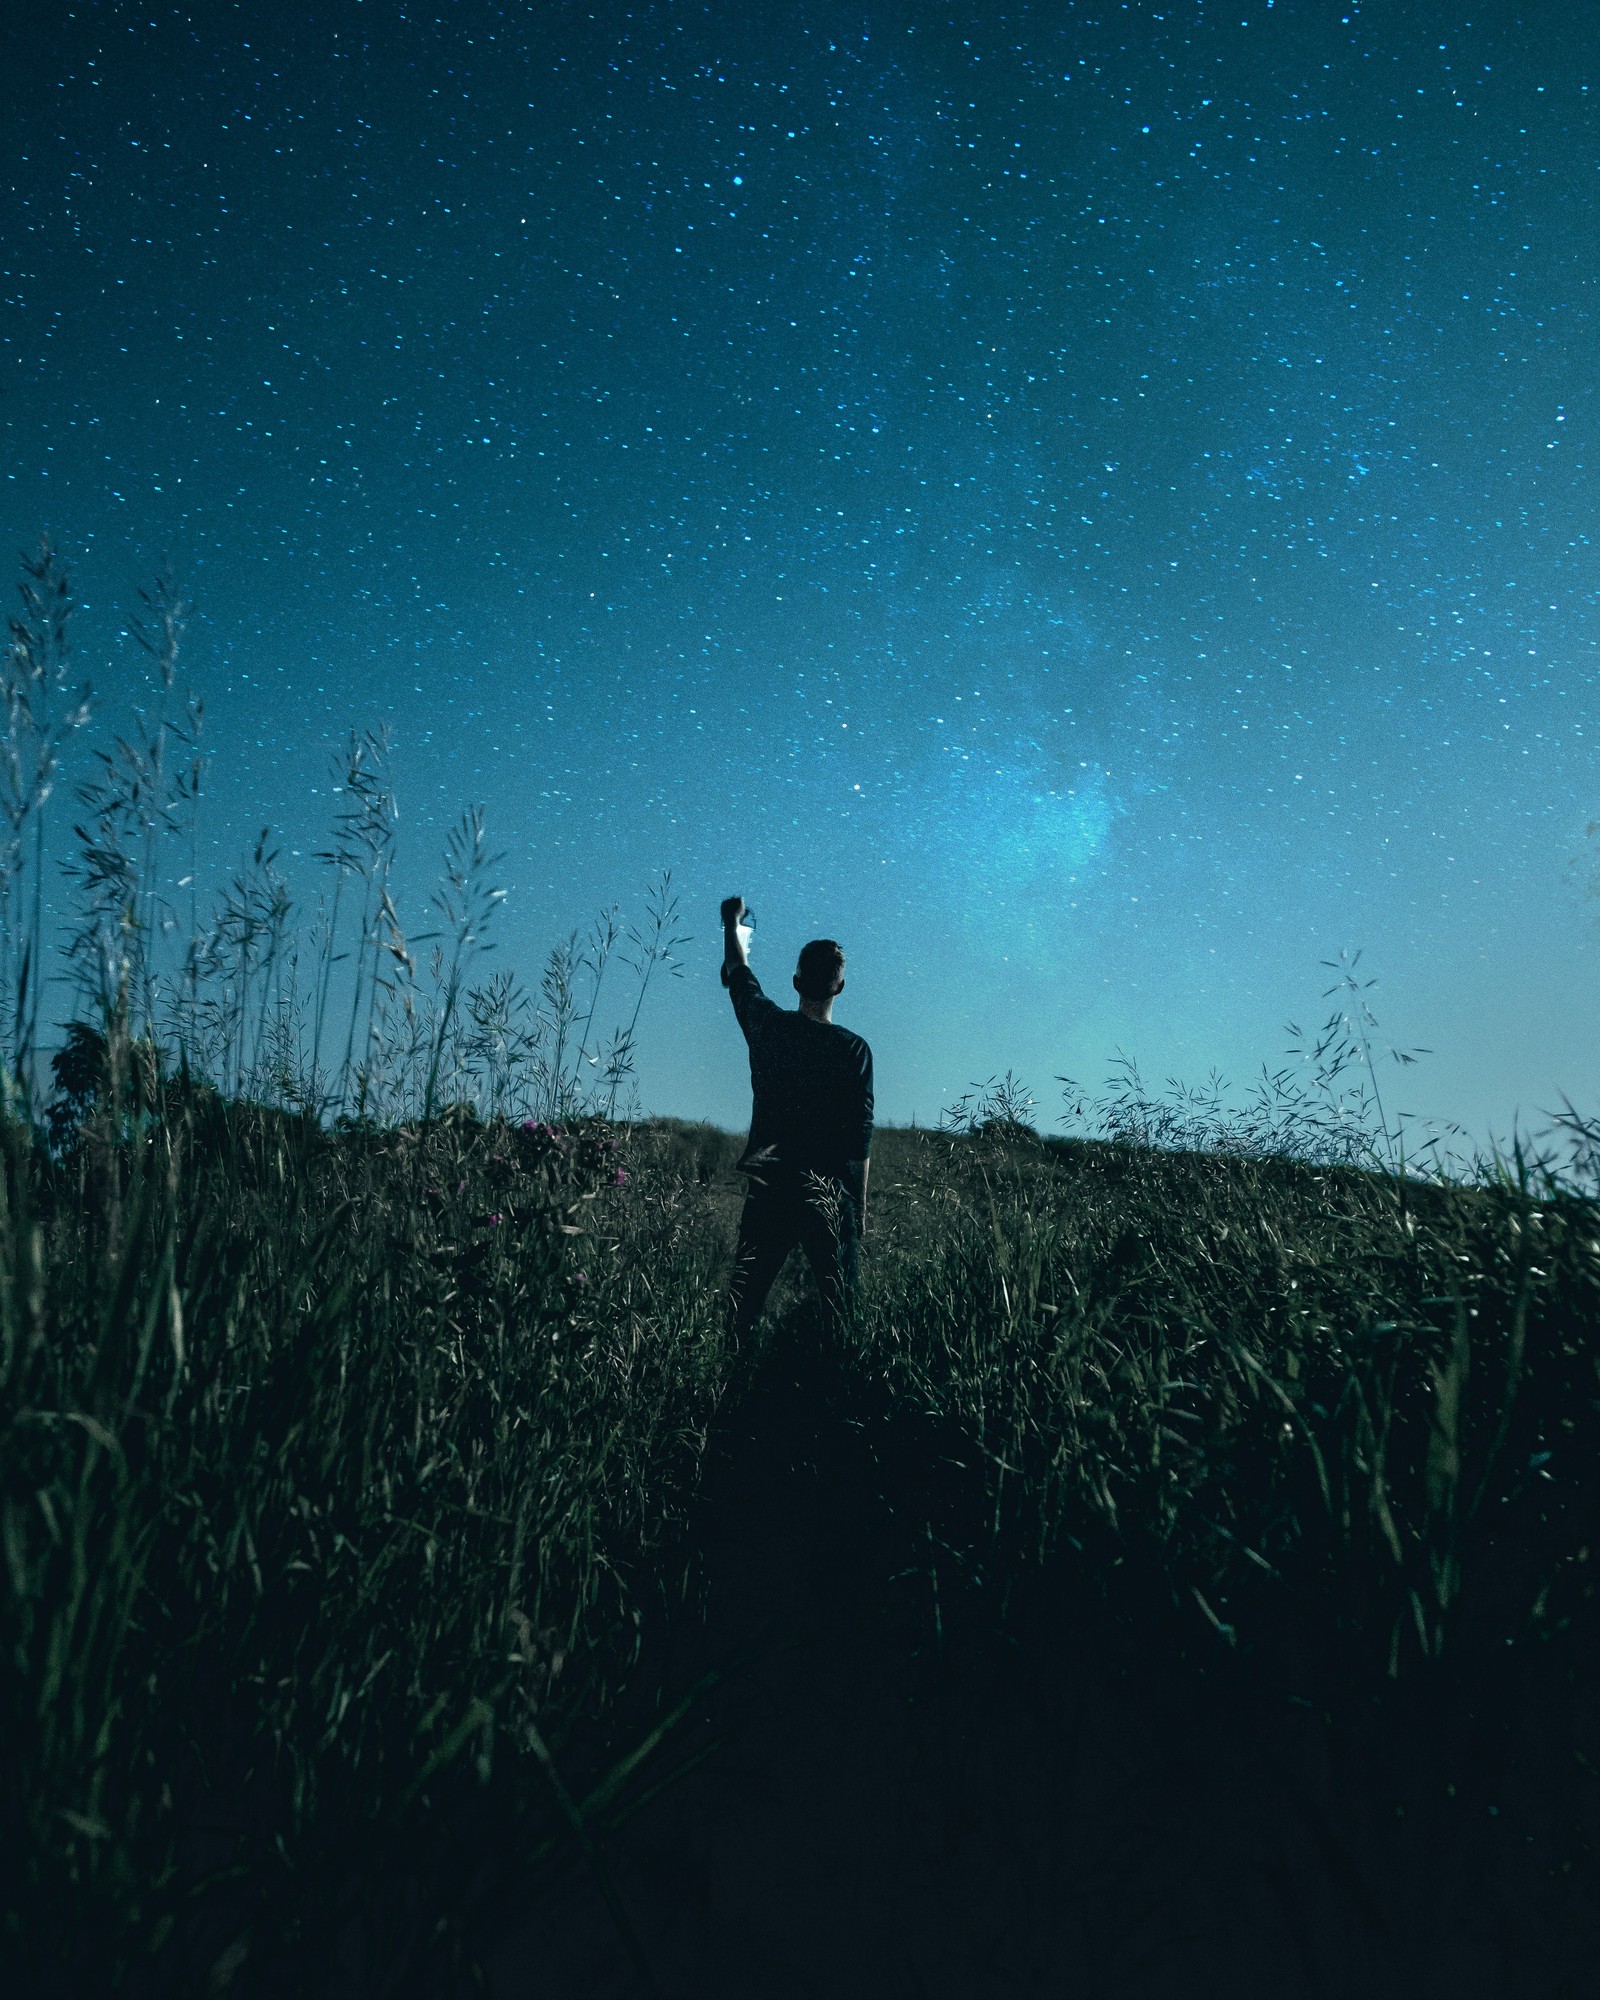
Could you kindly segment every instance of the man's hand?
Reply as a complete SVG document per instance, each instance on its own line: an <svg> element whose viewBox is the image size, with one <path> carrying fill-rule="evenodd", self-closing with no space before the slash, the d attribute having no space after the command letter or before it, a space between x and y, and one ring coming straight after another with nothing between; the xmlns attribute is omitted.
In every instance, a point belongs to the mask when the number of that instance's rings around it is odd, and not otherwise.
<svg viewBox="0 0 1600 2000"><path fill-rule="evenodd" d="M743 897L735 895L724 899L721 905L721 915L724 932L724 957L721 972L722 983L727 986L733 969L748 966L748 955L744 938L740 935L739 922L745 913L746 907Z"/></svg>

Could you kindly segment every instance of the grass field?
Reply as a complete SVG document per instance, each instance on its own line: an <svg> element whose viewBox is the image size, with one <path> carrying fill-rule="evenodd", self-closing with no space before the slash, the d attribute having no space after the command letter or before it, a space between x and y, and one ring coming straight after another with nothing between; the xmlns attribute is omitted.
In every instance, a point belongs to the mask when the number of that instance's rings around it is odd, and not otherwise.
<svg viewBox="0 0 1600 2000"><path fill-rule="evenodd" d="M561 1778L562 1747L576 1727L588 1745L630 1673L643 1616L693 1558L679 1533L729 1377L720 1306L735 1203L728 1136L685 1126L516 1125L448 1111L427 1124L347 1132L176 1085L132 1119L95 1111L59 1158L7 1126L0 1274L3 1349L7 1932L35 1990L91 1990L142 1965L216 1991L272 1962L328 1963L367 1905L474 1824L537 1868L583 1818ZM1038 1137L996 1128L880 1135L867 1292L841 1378L908 1438L927 1529L997 1589L1030 1572L1086 1577L1129 1632L1176 1618L1222 1649L1272 1655L1318 1708L1349 1713L1410 1684L1501 1669L1507 1647L1592 1651L1600 1224L1591 1201L1537 1173L1466 1189L1404 1184L1369 1172ZM585 1809L595 1824L652 1776L639 1740L618 1741ZM780 1339L803 1340L804 1305L779 1303Z"/></svg>

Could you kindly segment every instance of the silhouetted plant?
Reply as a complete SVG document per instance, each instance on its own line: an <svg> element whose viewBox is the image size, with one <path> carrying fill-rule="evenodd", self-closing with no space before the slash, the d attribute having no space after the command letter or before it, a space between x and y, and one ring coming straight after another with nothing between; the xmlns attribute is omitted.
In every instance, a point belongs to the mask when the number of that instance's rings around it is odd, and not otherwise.
<svg viewBox="0 0 1600 2000"><path fill-rule="evenodd" d="M35 556L23 560L19 591L22 610L11 618L0 689L5 731L0 747L0 1029L4 1035L7 1100L32 1101L44 985L45 943L44 898L47 808L57 784L62 755L90 714L87 689L68 695L72 601L68 573L46 537Z"/></svg>

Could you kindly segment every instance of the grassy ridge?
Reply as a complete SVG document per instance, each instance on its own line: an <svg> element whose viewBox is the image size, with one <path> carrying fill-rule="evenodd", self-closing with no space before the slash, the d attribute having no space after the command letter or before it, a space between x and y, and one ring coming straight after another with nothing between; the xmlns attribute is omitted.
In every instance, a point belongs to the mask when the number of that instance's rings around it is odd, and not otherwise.
<svg viewBox="0 0 1600 2000"><path fill-rule="evenodd" d="M346 1131L176 1088L134 1118L98 1111L60 1159L6 1127L0 1277L7 1936L38 1990L155 1960L178 1983L253 1949L324 1951L404 1852L425 1855L467 1797L493 1791L530 1853L550 1837L549 1759L572 1719L600 1715L631 1660L640 1597L683 1559L672 1540L728 1371L720 1304L733 1210L732 1140L696 1128L514 1125L455 1111L425 1126ZM1235 1644L1284 1635L1331 1702L1515 1641L1567 1638L1591 1613L1600 1230L1593 1205L1544 1177L1473 1188L1412 1187L1365 1172L1040 1139L994 1125L970 1134L881 1134L866 1295L848 1363L862 1389L914 1418L962 1468L948 1503L995 1575L1064 1554L1117 1591L1177 1600Z"/></svg>

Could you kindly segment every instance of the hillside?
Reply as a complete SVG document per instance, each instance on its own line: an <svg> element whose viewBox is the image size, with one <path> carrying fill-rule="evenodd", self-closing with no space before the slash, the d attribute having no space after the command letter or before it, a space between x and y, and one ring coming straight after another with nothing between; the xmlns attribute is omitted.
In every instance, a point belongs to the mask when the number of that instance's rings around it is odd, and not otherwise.
<svg viewBox="0 0 1600 2000"><path fill-rule="evenodd" d="M435 1121L346 1131L166 1084L135 1111L94 1110L58 1158L9 1127L4 1221L8 1934L33 1990L452 1993L479 1975L503 1992L1063 1992L1509 1991L1531 1965L1552 1992L1575 1991L1594 1944L1596 1308L1600 1258L1593 1204L1549 1167L1443 1188L1352 1169L1039 1138L1017 1127L880 1136L863 1311L845 1352L823 1354L799 1288L775 1298L766 1351L730 1364L719 1305L737 1200L732 1139L699 1127Z"/></svg>

